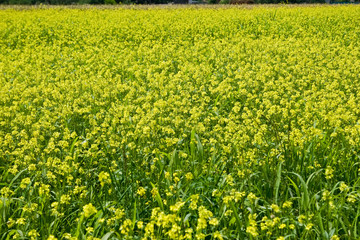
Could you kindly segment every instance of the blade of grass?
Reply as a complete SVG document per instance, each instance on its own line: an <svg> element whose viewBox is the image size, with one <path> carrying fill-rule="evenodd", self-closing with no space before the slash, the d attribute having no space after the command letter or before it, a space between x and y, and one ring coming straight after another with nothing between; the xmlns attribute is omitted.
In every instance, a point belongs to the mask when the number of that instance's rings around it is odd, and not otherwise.
<svg viewBox="0 0 360 240"><path fill-rule="evenodd" d="M279 203L278 202L278 198L279 190L281 179L281 174L282 162L280 162L278 166L276 179L275 188L275 204Z"/></svg>

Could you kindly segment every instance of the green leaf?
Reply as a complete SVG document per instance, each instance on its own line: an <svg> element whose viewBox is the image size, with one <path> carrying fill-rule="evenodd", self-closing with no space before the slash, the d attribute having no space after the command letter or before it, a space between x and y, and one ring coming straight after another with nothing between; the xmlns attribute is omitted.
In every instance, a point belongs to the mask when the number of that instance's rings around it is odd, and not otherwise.
<svg viewBox="0 0 360 240"><path fill-rule="evenodd" d="M133 214L133 218L132 222L133 224L132 229L136 228L135 227L136 218L137 210L137 205L136 207L137 203L135 198L134 207Z"/></svg>
<svg viewBox="0 0 360 240"><path fill-rule="evenodd" d="M159 193L158 191L155 197L155 198L158 203L161 210L164 211L164 209L163 202ZM154 189L156 187L152 182L151 184Z"/></svg>
<svg viewBox="0 0 360 240"><path fill-rule="evenodd" d="M109 232L105 234L101 239L102 240L108 240L110 237L114 232Z"/></svg>
<svg viewBox="0 0 360 240"><path fill-rule="evenodd" d="M277 173L276 181L275 186L275 204L279 203L278 202L278 196L279 190L281 179L281 172L282 162L280 162L278 166Z"/></svg>

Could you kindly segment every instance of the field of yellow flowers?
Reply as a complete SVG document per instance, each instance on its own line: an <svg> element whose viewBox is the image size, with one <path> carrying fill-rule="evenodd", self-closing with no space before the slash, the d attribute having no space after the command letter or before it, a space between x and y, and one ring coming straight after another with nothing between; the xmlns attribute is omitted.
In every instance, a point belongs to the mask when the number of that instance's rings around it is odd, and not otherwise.
<svg viewBox="0 0 360 240"><path fill-rule="evenodd" d="M238 239L320 239L360 239L360 6L307 7L201 8L172 7L166 8L33 8L18 10L8 8L0 10L0 239L91 240L132 239L203 239L207 240Z"/></svg>

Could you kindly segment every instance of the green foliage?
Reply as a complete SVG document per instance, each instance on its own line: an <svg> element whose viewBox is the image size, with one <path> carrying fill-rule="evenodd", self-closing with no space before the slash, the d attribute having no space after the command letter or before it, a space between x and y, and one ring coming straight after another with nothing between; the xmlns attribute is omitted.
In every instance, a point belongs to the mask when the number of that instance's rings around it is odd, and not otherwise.
<svg viewBox="0 0 360 240"><path fill-rule="evenodd" d="M33 4L32 0L9 0L8 3L13 5L17 4L26 5Z"/></svg>
<svg viewBox="0 0 360 240"><path fill-rule="evenodd" d="M116 1L114 0L105 0L104 4L105 3L106 4L110 4L111 5L116 4Z"/></svg>

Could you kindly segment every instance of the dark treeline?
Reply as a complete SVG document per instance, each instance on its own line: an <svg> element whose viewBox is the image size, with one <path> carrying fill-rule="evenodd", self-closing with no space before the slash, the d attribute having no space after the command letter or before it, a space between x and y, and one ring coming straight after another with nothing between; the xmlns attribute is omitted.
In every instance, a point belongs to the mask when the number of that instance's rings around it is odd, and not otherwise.
<svg viewBox="0 0 360 240"><path fill-rule="evenodd" d="M84 4L166 4L170 3L179 4L185 4L189 3L189 0L0 0L0 4L10 4L33 5L40 4L61 5ZM211 4L266 4L289 3L295 4L306 3L326 3L324 2L341 3L354 2L354 0L193 0L192 2L198 3ZM356 0L357 4L360 0Z"/></svg>

